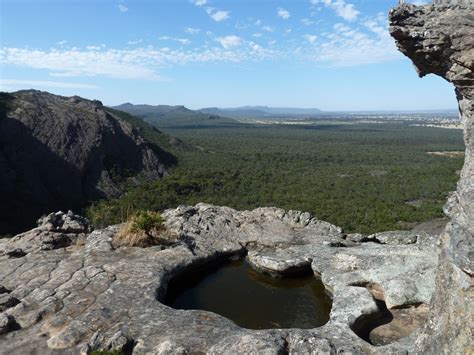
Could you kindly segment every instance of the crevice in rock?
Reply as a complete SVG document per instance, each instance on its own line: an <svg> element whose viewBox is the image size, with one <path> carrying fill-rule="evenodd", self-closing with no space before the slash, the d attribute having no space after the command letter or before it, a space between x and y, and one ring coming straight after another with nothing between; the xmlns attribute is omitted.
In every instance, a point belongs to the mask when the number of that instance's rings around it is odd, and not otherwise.
<svg viewBox="0 0 474 355"><path fill-rule="evenodd" d="M348 246L341 242L331 242L330 244L329 242L329 247L339 248L342 247L344 248Z"/></svg>
<svg viewBox="0 0 474 355"><path fill-rule="evenodd" d="M137 344L137 343L138 342L133 339L129 339L122 348L122 351L124 355L131 355L133 354L133 350Z"/></svg>
<svg viewBox="0 0 474 355"><path fill-rule="evenodd" d="M8 333L22 329L21 328L21 327L16 321L14 317L10 315L0 315L0 335Z"/></svg>
<svg viewBox="0 0 474 355"><path fill-rule="evenodd" d="M0 286L0 295L3 294L7 293L11 293L11 290L8 289L1 285Z"/></svg>
<svg viewBox="0 0 474 355"><path fill-rule="evenodd" d="M361 287L365 287L371 294L376 304L378 310L374 312L360 316L350 325L351 329L362 339L371 344L377 346L387 345L408 336L419 328L427 320L429 309L428 305L421 303L414 303L395 306L388 309L386 304L383 290L378 284L369 282L350 283L350 286Z"/></svg>
<svg viewBox="0 0 474 355"><path fill-rule="evenodd" d="M19 258L23 257L27 255L28 254L21 249L19 248L17 249L11 250L6 252L5 255L6 255L10 258Z"/></svg>
<svg viewBox="0 0 474 355"><path fill-rule="evenodd" d="M360 239L360 242L363 243L370 243L368 242L379 244L384 244L381 242L376 238L375 238L364 237Z"/></svg>

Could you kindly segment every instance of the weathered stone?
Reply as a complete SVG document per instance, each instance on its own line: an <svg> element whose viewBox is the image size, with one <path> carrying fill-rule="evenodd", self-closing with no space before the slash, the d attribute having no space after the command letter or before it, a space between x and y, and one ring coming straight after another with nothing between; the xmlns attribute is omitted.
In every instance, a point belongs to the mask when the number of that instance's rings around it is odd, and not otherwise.
<svg viewBox="0 0 474 355"><path fill-rule="evenodd" d="M349 241L339 228L301 212L267 208L241 212L225 207L199 204L193 207L184 206L163 212L166 229L181 236L176 244L165 249L158 246L147 248L113 247L112 239L121 226L113 226L87 234L83 243L73 243L66 247L51 249L41 248L44 233L67 235L75 234L58 232L56 227L38 228L8 240L0 240L0 250L22 247L29 252L23 257L14 259L0 255L0 283L6 291L1 296L17 298L21 303L4 310L2 314L16 320L19 329L0 336L0 353L27 352L32 348L89 353L96 350L126 349L138 354L150 353L163 354L197 352L217 353L238 351L242 352L291 353L309 352L323 354L332 351L382 353L409 349L410 344L397 342L380 348L374 347L357 336L350 327L361 316L378 312L377 304L365 284L376 283L383 289L385 301L392 306L429 302L434 289L434 271L437 264L438 247L428 238L419 238L416 243L395 245L351 241L351 247L337 247ZM258 270L277 275L290 275L296 273L313 273L321 278L334 301L329 323L317 329L253 330L241 328L222 316L208 312L175 310L162 304L169 280L194 268L231 257L246 255L249 262Z"/></svg>
<svg viewBox="0 0 474 355"><path fill-rule="evenodd" d="M139 131L128 122L111 112L98 101L87 100L76 96L68 98L34 90L25 90L12 93L1 93L2 116L0 120L0 179L0 215L0 235L13 233L30 228L38 217L47 212L61 208L79 209L92 200L105 197L113 197L121 194L120 179L139 174L151 178L159 178L166 173L165 161L169 161L172 156L146 140ZM71 223L66 233L73 232L75 227Z"/></svg>
<svg viewBox="0 0 474 355"><path fill-rule="evenodd" d="M420 76L434 73L454 84L459 106L460 115L464 130L464 139L466 147L465 160L456 192L452 194L445 207L445 212L452 218L442 235L443 252L441 256L436 278L436 290L431 307L430 319L416 341L415 350L420 353L471 353L474 347L473 343L472 327L474 316L474 307L472 287L474 244L474 61L474 2L470 0L455 1L439 0L432 4L417 6L405 4L392 10L390 14L390 32L397 42L398 48L413 61Z"/></svg>

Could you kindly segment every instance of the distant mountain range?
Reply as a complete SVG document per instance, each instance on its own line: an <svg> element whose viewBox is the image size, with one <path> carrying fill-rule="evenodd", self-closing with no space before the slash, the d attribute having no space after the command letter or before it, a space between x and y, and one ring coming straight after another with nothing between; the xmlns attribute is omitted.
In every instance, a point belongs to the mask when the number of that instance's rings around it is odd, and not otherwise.
<svg viewBox="0 0 474 355"><path fill-rule="evenodd" d="M159 105L155 106L151 105L135 105L130 103L126 103L121 105L112 107L114 109L126 112L142 119L158 127L178 127L209 126L239 125L239 122L231 118L225 117L212 113L207 113L199 111L191 110L182 105L177 106Z"/></svg>
<svg viewBox="0 0 474 355"><path fill-rule="evenodd" d="M322 114L322 110L315 108L297 108L279 107L257 106L242 106L244 107L228 108L221 108L213 107L200 109L199 111L204 113L234 118L259 118L281 116L312 116Z"/></svg>

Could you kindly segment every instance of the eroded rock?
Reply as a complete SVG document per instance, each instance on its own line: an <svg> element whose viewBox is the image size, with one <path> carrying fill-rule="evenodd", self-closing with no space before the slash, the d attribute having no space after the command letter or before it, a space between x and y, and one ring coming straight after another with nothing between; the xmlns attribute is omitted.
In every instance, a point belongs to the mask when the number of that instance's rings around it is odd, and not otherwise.
<svg viewBox="0 0 474 355"><path fill-rule="evenodd" d="M18 303L2 310L2 323L17 324L13 327L3 325L4 333L0 338L0 352L9 353L31 349L90 352L97 350L129 349L135 353L176 353L199 352L217 353L234 350L298 353L309 349L315 353L324 353L329 349L357 353L364 352L381 353L410 348L407 344L398 342L377 348L363 340L351 330L351 326L360 316L378 311L377 304L366 287L355 286L366 282L379 284L383 289L387 303L396 306L408 303L429 303L434 289L434 271L437 264L437 247L427 238L421 238L413 244L394 245L352 241L348 247L333 247L349 241L339 228L305 213L268 208L240 212L226 207L199 204L193 207L184 206L163 212L166 228L180 237L177 243L164 249L159 246L146 248L114 247L112 241L121 226L113 226L85 234L82 242L59 248L43 248L43 233L64 234L64 224L44 223L38 228L8 240L0 240L0 250L20 248L28 251L22 258L10 258L5 254L0 257L0 283L5 291L0 296L17 299ZM241 328L220 315L200 310L176 310L162 304L169 280L208 263L246 254L255 269L282 276L310 272L321 278L334 302L328 324L316 329L290 329L252 330ZM78 231L66 234L79 236L85 233ZM82 219L69 216L77 222Z"/></svg>
<svg viewBox="0 0 474 355"><path fill-rule="evenodd" d="M474 2L470 0L449 1L445 0L436 0L433 5L417 6L405 4L392 10L390 14L390 32L397 42L398 48L413 61L420 76L432 73L442 77L454 85L464 132L464 139L466 147L465 161L456 190L445 205L445 212L452 218L442 235L443 252L441 256L436 278L436 291L431 307L430 317L424 330L416 340L415 350L420 353L469 353L473 351L472 332L474 315L473 288L472 277L474 273L473 261L474 247L474 123Z"/></svg>

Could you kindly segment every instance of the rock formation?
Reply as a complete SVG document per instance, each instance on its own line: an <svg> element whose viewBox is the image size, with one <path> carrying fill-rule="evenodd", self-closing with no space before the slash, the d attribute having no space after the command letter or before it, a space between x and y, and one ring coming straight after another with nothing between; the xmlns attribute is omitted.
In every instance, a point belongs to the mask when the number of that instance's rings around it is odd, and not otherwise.
<svg viewBox="0 0 474 355"><path fill-rule="evenodd" d="M449 354L472 353L472 239L474 228L473 129L474 119L473 94L473 9L467 1L460 0L450 7L443 0L427 6L402 5L391 12L391 32L403 52L412 58L421 75L433 72L454 83L465 128L466 160L458 188L446 206L451 220L441 236L418 232L385 232L372 235L345 234L337 227L317 219L307 213L270 208L239 212L229 208L200 204L194 207L184 206L163 212L167 232L177 236L175 243L144 248L114 246L112 240L121 226L90 232L88 221L70 212L53 213L41 219L37 228L8 240L0 240L0 353L91 353L96 350L117 350L137 354L182 354L191 352L220 353L247 352L276 354L297 353L333 354L339 353L368 354L444 353ZM170 280L209 263L236 256L244 257L255 270L275 275L288 275L306 270L321 278L333 301L329 322L320 328L256 330L242 329L228 319L213 313L197 310L186 311L173 309L162 303ZM380 326L379 320L388 314L394 321Z"/></svg>
<svg viewBox="0 0 474 355"><path fill-rule="evenodd" d="M374 236L346 235L337 227L317 219L306 213L270 208L239 212L229 208L200 204L194 207L182 207L164 212L166 229L180 237L176 244L145 248L113 247L112 239L120 225L88 233L88 222L70 213L52 214L41 220L37 228L9 240L0 240L0 335L0 353L28 353L33 349L42 354L60 350L64 353L81 351L88 354L95 350L119 349L136 354L163 354L195 352L221 353L238 351L276 353L331 353L335 351L354 353L390 353L409 349L416 333L405 332L405 324L417 328L433 295L438 252L436 238L425 233L380 233ZM209 262L247 254L247 261L257 270L278 275L290 274L304 269L319 275L334 300L329 322L322 327L314 329L290 329L252 330L241 328L228 319L210 312L176 310L162 304L169 280ZM382 339L382 346L374 347L359 337L370 325L370 319L381 314L380 303L391 311L403 326L383 328L370 339Z"/></svg>
<svg viewBox="0 0 474 355"><path fill-rule="evenodd" d="M433 4L418 6L406 4L390 11L390 32L397 42L398 48L413 61L420 76L432 73L440 76L454 84L464 131L464 138L466 147L465 162L456 191L446 205L445 209L451 220L442 236L443 250L437 275L437 291L433 300L431 316L423 333L416 341L416 350L422 353L468 353L473 351L472 321L474 317L474 310L472 280L473 273L474 195L474 1L470 0L449 1L439 0Z"/></svg>
<svg viewBox="0 0 474 355"><path fill-rule="evenodd" d="M117 182L121 177L140 174L153 178L161 177L166 171L158 147L148 143L132 125L108 112L99 101L91 101L77 97L62 97L43 92L31 90L8 94L2 93L0 99L0 196L0 234L13 231L20 226L25 229L32 226L38 217L53 210L82 207L87 201L120 193Z"/></svg>

